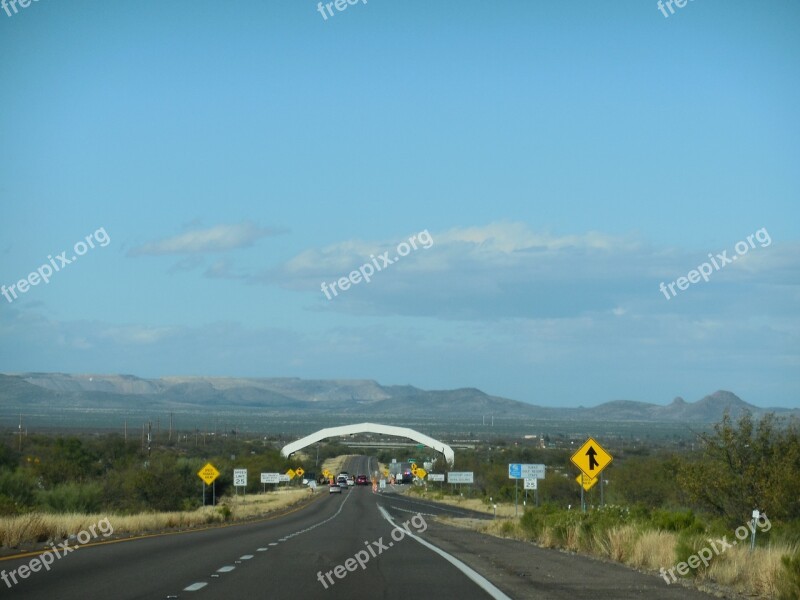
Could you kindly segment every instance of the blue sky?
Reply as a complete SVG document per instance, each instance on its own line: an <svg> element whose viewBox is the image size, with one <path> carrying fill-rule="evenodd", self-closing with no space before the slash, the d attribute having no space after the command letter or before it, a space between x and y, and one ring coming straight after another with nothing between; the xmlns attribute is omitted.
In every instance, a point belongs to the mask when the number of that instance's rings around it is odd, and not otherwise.
<svg viewBox="0 0 800 600"><path fill-rule="evenodd" d="M7 288L100 229L111 239L10 301L0 295L0 371L110 373L368 379L433 389L467 387L543 405L591 405L617 398L666 403L679 394L691 402L722 388L760 406L800 406L800 248L799 5L795 2L695 0L666 19L652 2L433 2L370 0L323 19L311 0L221 3L200 0L147 3L39 0L9 17L0 8L0 200L0 283ZM320 284L333 282L422 231L434 240L328 301ZM658 284L670 283L760 230L767 232L743 256L667 300Z"/></svg>

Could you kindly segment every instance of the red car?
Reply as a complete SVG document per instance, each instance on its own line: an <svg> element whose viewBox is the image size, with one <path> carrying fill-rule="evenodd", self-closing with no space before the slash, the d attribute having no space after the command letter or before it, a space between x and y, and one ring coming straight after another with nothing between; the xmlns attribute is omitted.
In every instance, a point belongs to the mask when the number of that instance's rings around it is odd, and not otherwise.
<svg viewBox="0 0 800 600"><path fill-rule="evenodd" d="M356 479L356 485L369 485L369 481L367 477L368 476L361 474L363 475L358 475Z"/></svg>

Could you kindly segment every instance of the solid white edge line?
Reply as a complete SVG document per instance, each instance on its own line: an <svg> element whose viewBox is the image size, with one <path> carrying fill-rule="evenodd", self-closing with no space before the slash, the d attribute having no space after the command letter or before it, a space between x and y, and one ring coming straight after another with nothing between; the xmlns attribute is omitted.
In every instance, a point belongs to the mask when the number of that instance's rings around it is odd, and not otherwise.
<svg viewBox="0 0 800 600"><path fill-rule="evenodd" d="M378 505L379 510L387 521L394 527L424 546L436 553L449 562L463 573L472 581L496 600L513 600L505 594L484 577L475 571L463 562L423 539L396 525L387 511L382 506Z"/></svg>

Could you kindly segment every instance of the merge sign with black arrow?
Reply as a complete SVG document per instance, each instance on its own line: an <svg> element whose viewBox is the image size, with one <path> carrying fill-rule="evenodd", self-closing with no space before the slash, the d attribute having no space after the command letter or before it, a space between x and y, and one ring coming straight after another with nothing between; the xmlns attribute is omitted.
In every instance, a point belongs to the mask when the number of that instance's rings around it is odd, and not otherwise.
<svg viewBox="0 0 800 600"><path fill-rule="evenodd" d="M605 451L593 438L589 438L571 457L571 461L589 478L595 478L612 460L612 456Z"/></svg>

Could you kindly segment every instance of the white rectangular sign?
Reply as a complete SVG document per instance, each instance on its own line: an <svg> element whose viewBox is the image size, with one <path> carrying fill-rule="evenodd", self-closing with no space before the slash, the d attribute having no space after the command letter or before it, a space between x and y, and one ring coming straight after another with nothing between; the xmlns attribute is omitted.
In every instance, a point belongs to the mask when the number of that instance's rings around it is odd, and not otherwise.
<svg viewBox="0 0 800 600"><path fill-rule="evenodd" d="M449 472L447 475L447 479L448 483L459 484L470 484L474 483L474 476L473 472Z"/></svg>
<svg viewBox="0 0 800 600"><path fill-rule="evenodd" d="M528 478L524 479L524 489L529 490L537 490L537 485L538 480L534 478Z"/></svg>
<svg viewBox="0 0 800 600"><path fill-rule="evenodd" d="M545 464L525 464L513 463L509 465L509 478L514 479L545 479Z"/></svg>
<svg viewBox="0 0 800 600"><path fill-rule="evenodd" d="M234 487L247 487L247 469L234 469Z"/></svg>
<svg viewBox="0 0 800 600"><path fill-rule="evenodd" d="M431 481L437 481L441 482L445 481L445 475L440 473L439 474L435 473L429 473L428 476L428 480Z"/></svg>
<svg viewBox="0 0 800 600"><path fill-rule="evenodd" d="M276 484L280 482L280 473L261 473L261 484Z"/></svg>
<svg viewBox="0 0 800 600"><path fill-rule="evenodd" d="M279 474L279 482L289 482L290 480L289 475L280 473L282 474Z"/></svg>

